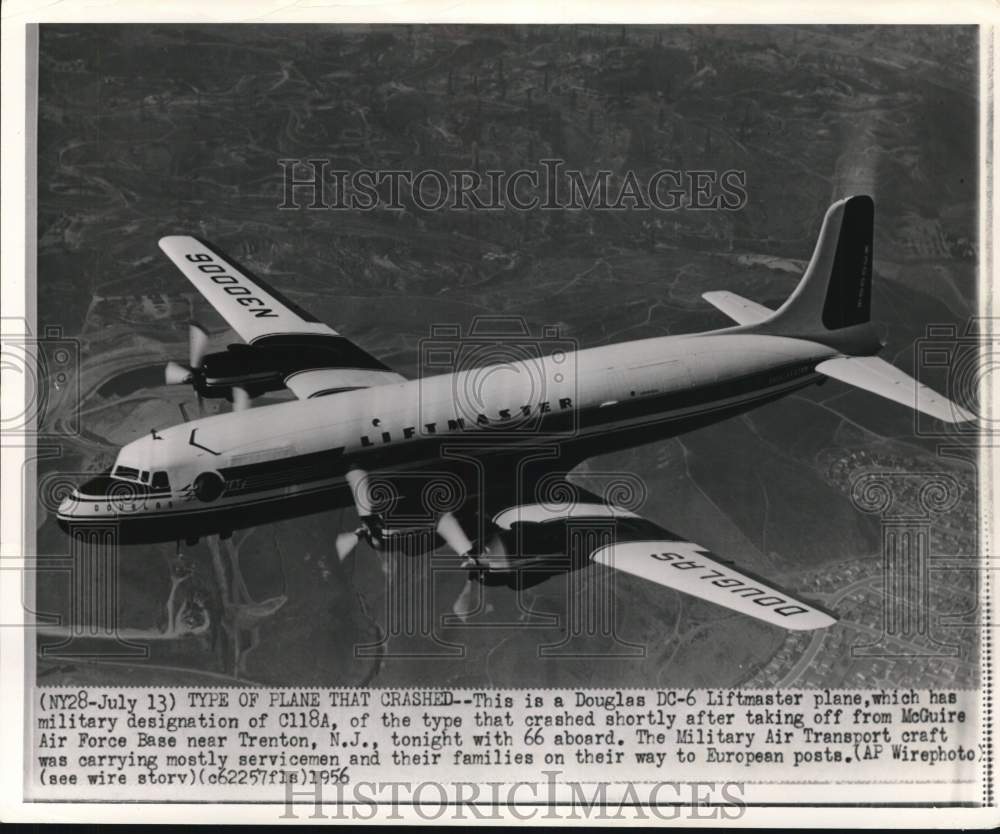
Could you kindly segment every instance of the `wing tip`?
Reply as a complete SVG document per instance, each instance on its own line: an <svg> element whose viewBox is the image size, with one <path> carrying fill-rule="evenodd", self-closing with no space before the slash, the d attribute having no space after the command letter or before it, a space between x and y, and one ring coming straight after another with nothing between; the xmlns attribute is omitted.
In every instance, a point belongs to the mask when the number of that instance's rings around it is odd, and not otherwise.
<svg viewBox="0 0 1000 834"><path fill-rule="evenodd" d="M158 239L158 247L165 252L167 252L172 243L189 243L192 241L198 242L197 239L189 235L173 234L175 235L166 235Z"/></svg>
<svg viewBox="0 0 1000 834"><path fill-rule="evenodd" d="M161 250L166 251L171 242L179 240L182 236L176 235L167 235L162 237L158 241L158 246Z"/></svg>
<svg viewBox="0 0 1000 834"><path fill-rule="evenodd" d="M800 621L780 623L781 626L787 629L795 631L815 631L833 626L839 622L838 618L826 612L812 609L809 617Z"/></svg>
<svg viewBox="0 0 1000 834"><path fill-rule="evenodd" d="M948 424L960 424L977 421L979 417L975 413L961 406L955 402L928 389L930 394L918 389L916 400L913 406L915 410Z"/></svg>

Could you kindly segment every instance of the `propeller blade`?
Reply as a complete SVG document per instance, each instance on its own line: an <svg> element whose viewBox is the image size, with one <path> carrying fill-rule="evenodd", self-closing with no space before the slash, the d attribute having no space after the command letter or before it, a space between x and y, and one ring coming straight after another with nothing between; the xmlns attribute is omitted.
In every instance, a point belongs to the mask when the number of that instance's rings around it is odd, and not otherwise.
<svg viewBox="0 0 1000 834"><path fill-rule="evenodd" d="M335 542L335 547L338 557L341 562L355 549L360 540L357 533L352 532L348 533L342 533L337 536Z"/></svg>
<svg viewBox="0 0 1000 834"><path fill-rule="evenodd" d="M207 349L209 338L207 331L200 325L196 322L189 323L189 364L192 369L196 369L200 368Z"/></svg>
<svg viewBox="0 0 1000 834"><path fill-rule="evenodd" d="M234 412L238 412L246 410L250 407L250 398L248 392L243 388L235 385L232 389L232 403Z"/></svg>
<svg viewBox="0 0 1000 834"><path fill-rule="evenodd" d="M346 479L351 489L354 501L359 517L363 518L372 515L372 503L368 486L368 477L367 473L359 469L352 469L346 473Z"/></svg>
<svg viewBox="0 0 1000 834"><path fill-rule="evenodd" d="M451 512L446 512L441 515L438 521L437 532L452 550L459 556L464 556L472 551L473 546L458 521Z"/></svg>
<svg viewBox="0 0 1000 834"><path fill-rule="evenodd" d="M165 381L167 385L171 385L187 383L191 381L193 375L191 369L170 360L165 367Z"/></svg>
<svg viewBox="0 0 1000 834"><path fill-rule="evenodd" d="M467 619L469 615L476 611L479 606L477 582L470 576L466 581L461 592L452 607L453 613L458 617L463 620Z"/></svg>
<svg viewBox="0 0 1000 834"><path fill-rule="evenodd" d="M200 392L201 391L196 391L197 409L200 417L205 417L204 399Z"/></svg>

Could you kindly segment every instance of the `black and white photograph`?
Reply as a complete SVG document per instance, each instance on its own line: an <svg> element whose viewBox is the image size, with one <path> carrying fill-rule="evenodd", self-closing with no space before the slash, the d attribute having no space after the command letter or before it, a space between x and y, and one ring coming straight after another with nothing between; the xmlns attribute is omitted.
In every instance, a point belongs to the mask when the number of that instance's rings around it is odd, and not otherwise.
<svg viewBox="0 0 1000 834"><path fill-rule="evenodd" d="M975 384L918 367L931 351L961 352L977 299L977 32L971 27L323 27L110 25L41 27L39 45L38 323L72 339L79 365L44 414L53 425L77 423L59 458L41 463L39 553L65 551L66 530L120 538L121 583L112 638L147 645L149 656L129 665L127 644L109 666L84 632L66 649L98 658L66 664L58 648L65 628L39 629L39 674L55 683L200 683L219 674L264 684L518 686L534 685L857 686L976 684L976 521ZM900 599L907 622L888 622L882 544L884 491L929 528L907 576L922 596ZM39 577L38 610L67 613L65 576ZM665 550L719 574L705 581L648 554ZM922 375L953 390L914 387Z"/></svg>
<svg viewBox="0 0 1000 834"><path fill-rule="evenodd" d="M554 785L579 772L620 781L685 780L685 762L730 768L713 782L759 780L768 803L800 783L805 797L849 797L852 777L906 807L995 808L988 692L993 673L988 589L993 343L982 192L983 56L994 30L976 25L564 23L43 22L27 31L28 304L20 337L4 336L4 365L33 356L22 408L4 409L4 437L22 437L30 462L5 489L24 490L22 555L34 559L23 581L26 796L176 800L178 788L278 802L386 768L481 781L509 766ZM234 743L244 760L321 749L325 769L239 782ZM141 758L176 746L190 756L190 773ZM199 710L198 724L142 723L148 715ZM278 724L254 724L255 706L278 710ZM144 726L136 753L113 740Z"/></svg>

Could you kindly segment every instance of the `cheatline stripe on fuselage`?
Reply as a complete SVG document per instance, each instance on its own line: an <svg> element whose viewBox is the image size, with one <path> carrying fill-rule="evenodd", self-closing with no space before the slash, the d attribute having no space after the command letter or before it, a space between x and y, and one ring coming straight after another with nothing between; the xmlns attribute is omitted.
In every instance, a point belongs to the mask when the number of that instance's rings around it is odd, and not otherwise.
<svg viewBox="0 0 1000 834"><path fill-rule="evenodd" d="M308 487L289 493L284 491L250 500L222 504L231 493L226 492L218 502L195 507L184 504L174 509L161 510L157 512L124 512L115 517L120 522L172 519L241 510L288 500L302 500L337 487L346 489L342 476L338 474L312 487ZM583 436L591 437L616 431L634 424L670 423L695 418L708 413L739 408L760 400L774 399L813 384L820 375L813 374L797 379L792 383L765 389L759 389L752 395L713 401L712 407L683 413L662 414L658 412L647 419L637 418L621 423L617 421L601 424L585 435L577 435L571 439L576 440ZM311 454L321 455L333 453L340 454L339 448ZM525 437L524 443L538 443L538 436ZM87 518L70 518L66 520L86 524ZM440 440L456 439L457 435L442 435ZM507 448L518 444L506 443ZM270 487L270 489L283 489L283 487Z"/></svg>

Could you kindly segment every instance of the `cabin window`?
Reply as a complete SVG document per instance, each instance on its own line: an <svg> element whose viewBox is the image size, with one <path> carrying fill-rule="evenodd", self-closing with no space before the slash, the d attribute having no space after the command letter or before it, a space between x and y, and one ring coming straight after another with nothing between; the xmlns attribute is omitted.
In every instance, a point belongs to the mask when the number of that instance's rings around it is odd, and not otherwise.
<svg viewBox="0 0 1000 834"><path fill-rule="evenodd" d="M163 471L155 471L152 476L152 488L159 490L169 490L170 488L167 472Z"/></svg>

